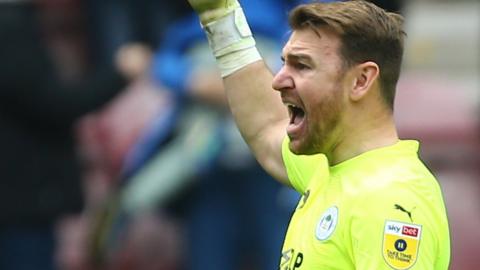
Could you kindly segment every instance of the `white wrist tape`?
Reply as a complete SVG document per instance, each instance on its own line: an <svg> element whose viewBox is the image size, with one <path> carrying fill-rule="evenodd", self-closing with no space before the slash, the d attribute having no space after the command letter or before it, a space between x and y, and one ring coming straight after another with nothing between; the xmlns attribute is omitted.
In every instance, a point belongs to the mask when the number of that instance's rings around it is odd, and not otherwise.
<svg viewBox="0 0 480 270"><path fill-rule="evenodd" d="M242 9L239 7L234 10L223 17L204 26L204 29L207 35L209 44L217 60L217 63L223 77L227 76L253 62L260 60L261 57L255 46L255 42Z"/></svg>
<svg viewBox="0 0 480 270"><path fill-rule="evenodd" d="M217 58L217 64L223 78L250 64L257 61L261 60L262 58L258 51L256 47L251 47L249 48L243 49Z"/></svg>

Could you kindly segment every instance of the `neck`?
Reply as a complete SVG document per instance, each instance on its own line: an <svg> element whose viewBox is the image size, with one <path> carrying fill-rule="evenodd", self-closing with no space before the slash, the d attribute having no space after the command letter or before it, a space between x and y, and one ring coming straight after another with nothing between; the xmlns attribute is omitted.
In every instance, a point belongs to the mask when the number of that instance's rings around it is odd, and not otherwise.
<svg viewBox="0 0 480 270"><path fill-rule="evenodd" d="M397 133L392 114L383 112L383 114L377 114L376 117L372 117L369 119L355 119L355 121L350 121L355 127L347 128L349 134L343 134L334 146L329 155L327 155L331 165L335 165L359 155L363 153L374 149L392 145L398 142L399 138ZM362 123L359 126L358 123Z"/></svg>

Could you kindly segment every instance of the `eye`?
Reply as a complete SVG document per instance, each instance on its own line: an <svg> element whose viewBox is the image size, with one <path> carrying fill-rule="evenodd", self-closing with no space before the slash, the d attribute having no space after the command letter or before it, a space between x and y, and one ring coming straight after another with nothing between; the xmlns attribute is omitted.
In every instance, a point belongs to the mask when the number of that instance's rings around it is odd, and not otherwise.
<svg viewBox="0 0 480 270"><path fill-rule="evenodd" d="M306 70L311 68L307 65L300 62L296 62L295 64L294 62L294 67L298 70Z"/></svg>

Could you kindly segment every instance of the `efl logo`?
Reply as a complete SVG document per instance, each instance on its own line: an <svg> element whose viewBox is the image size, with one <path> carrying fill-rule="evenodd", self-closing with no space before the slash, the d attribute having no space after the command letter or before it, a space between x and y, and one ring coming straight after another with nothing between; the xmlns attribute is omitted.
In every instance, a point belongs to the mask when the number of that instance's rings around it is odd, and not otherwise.
<svg viewBox="0 0 480 270"><path fill-rule="evenodd" d="M403 226L402 230L402 234L405 235L411 236L413 237L417 237L418 235L419 230L416 228L408 226Z"/></svg>

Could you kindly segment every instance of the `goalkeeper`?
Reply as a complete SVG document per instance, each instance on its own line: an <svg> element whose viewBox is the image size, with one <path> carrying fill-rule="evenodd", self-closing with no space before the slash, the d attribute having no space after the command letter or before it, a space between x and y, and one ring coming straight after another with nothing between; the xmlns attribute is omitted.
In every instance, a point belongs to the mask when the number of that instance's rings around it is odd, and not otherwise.
<svg viewBox="0 0 480 270"><path fill-rule="evenodd" d="M199 15L223 78L230 106L242 135L265 170L281 182L294 188L303 195L293 216L286 236L279 264L279 269L339 269L343 270L418 269L448 269L450 257L450 241L446 212L439 184L418 157L419 142L411 140L400 140L394 123L393 112L394 97L402 59L404 34L401 15L389 13L366 1L356 1L304 4L290 11L289 23L293 31L282 52L283 68L273 77L258 52L239 3L235 0L188 0Z"/></svg>

